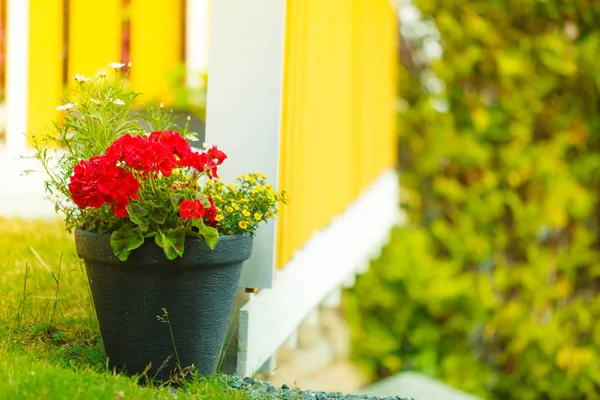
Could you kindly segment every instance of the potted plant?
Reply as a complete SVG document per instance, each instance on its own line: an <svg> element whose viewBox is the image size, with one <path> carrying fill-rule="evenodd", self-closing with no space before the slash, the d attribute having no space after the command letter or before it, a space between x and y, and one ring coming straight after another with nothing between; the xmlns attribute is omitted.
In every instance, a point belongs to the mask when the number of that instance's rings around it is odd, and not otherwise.
<svg viewBox="0 0 600 400"><path fill-rule="evenodd" d="M64 213L67 230L75 230L76 251L84 261L109 366L129 374L142 374L164 380L192 365L204 376L215 371L231 318L236 291L243 262L251 256L254 232L260 223L274 217L280 204L287 201L285 193L276 193L260 173L239 176L235 184L225 184L218 180L218 168L227 158L226 154L215 146L196 149L189 145L196 135L174 125L172 113L162 108L148 108L143 116L150 128L148 133L140 125L136 102L138 96L126 88L126 76L130 66L112 63L116 78L110 81L104 73L93 79L77 75L73 98L57 108L65 113L60 122L55 123L55 132L47 137L31 136L36 154L47 174L46 189L58 212Z"/></svg>

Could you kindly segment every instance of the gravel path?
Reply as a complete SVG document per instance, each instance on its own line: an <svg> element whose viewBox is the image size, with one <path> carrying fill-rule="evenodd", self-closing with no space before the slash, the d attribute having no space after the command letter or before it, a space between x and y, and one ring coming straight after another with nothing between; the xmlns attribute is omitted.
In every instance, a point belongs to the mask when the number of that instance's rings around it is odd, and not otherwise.
<svg viewBox="0 0 600 400"><path fill-rule="evenodd" d="M266 399L301 400L326 400L333 399L356 400L410 400L407 398L398 396L390 397L380 397L365 395L343 394L339 392L327 392L304 390L297 388L291 388L285 384L278 388L274 387L267 382L258 380L248 377L243 379L235 376L227 375L223 375L223 378L229 387L245 392L244 393L252 398L261 400Z"/></svg>

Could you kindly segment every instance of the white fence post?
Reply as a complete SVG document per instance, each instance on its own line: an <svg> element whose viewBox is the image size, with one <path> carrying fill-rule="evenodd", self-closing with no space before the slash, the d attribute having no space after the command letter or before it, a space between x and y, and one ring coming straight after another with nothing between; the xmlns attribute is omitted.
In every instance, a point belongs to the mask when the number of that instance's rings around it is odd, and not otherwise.
<svg viewBox="0 0 600 400"><path fill-rule="evenodd" d="M6 45L7 49L6 58L6 146L10 157L15 157L24 153L27 147L27 140L24 134L27 130L28 104L29 57L29 0L7 0L7 32Z"/></svg>
<svg viewBox="0 0 600 400"><path fill-rule="evenodd" d="M217 144L229 157L219 169L219 174L225 182L232 182L240 173L261 172L266 175L274 188L278 188L280 128L282 94L285 0L219 0L211 3L210 30L209 79L207 99L206 143ZM273 286L275 259L276 227L275 221L270 221L257 230L252 257L245 262L240 283L241 287L269 288Z"/></svg>
<svg viewBox="0 0 600 400"><path fill-rule="evenodd" d="M187 85L191 88L199 88L202 84L200 78L200 74L208 69L209 38L209 0L187 0L186 7L186 69L187 67L186 79Z"/></svg>

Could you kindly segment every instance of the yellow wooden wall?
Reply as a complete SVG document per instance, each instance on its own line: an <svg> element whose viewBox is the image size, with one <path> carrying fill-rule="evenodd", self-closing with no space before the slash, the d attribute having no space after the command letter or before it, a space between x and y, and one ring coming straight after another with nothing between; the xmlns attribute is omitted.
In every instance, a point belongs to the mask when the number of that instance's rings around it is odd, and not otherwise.
<svg viewBox="0 0 600 400"><path fill-rule="evenodd" d="M282 125L280 172L280 187L289 191L291 201L279 219L277 255L278 265L283 266L313 233L323 228L350 205L383 171L395 165L395 148L394 115L396 80L395 69L397 61L397 31L396 18L389 0L288 0L286 15Z"/></svg>
<svg viewBox="0 0 600 400"><path fill-rule="evenodd" d="M184 0L130 0L129 6L122 0L91 1L87 0L70 0L67 13L64 8L64 0L30 0L30 46L28 131L34 133L45 133L53 121L59 116L55 109L65 94L65 85L73 85L71 79L76 73L92 77L101 69L113 73L107 63L121 61L121 37L125 19L130 22L130 58L133 66L130 76L131 88L144 94L142 100L171 103L169 76L183 60L184 20Z"/></svg>

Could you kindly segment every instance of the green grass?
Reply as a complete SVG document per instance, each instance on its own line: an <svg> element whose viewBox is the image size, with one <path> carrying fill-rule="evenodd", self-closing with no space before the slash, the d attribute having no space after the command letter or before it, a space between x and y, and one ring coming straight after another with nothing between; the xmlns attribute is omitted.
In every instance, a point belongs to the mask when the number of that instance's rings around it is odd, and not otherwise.
<svg viewBox="0 0 600 400"><path fill-rule="evenodd" d="M195 378L183 383L175 395L169 383L160 387L136 385L137 379L116 375L106 367L101 340L83 266L77 258L72 237L64 231L61 221L36 221L0 218L1 239L0 250L0 399L133 399L183 399L194 398L245 399L244 393L227 388L220 375L204 378Z"/></svg>

